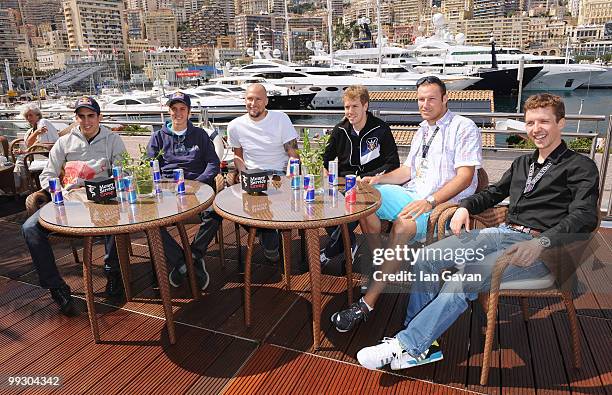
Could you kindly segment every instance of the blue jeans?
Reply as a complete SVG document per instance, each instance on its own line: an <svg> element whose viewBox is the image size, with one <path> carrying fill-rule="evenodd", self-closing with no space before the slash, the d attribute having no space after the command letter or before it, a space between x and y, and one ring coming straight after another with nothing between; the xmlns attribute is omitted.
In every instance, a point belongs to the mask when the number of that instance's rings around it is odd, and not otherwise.
<svg viewBox="0 0 612 395"><path fill-rule="evenodd" d="M331 237L324 249L325 255L330 258L334 257L344 252L344 245L342 235L342 226L338 226L334 227L329 227L325 228L326 232ZM347 224L351 247L355 245L356 239L354 232L360 222L351 222Z"/></svg>
<svg viewBox="0 0 612 395"><path fill-rule="evenodd" d="M48 237L51 232L39 224L39 210L30 216L22 226L22 232L31 255L33 263L39 277L40 285L45 288L58 288L66 284L65 283L58 271L53 252ZM120 273L119 263L114 236L105 236L105 246L104 269L106 273Z"/></svg>
<svg viewBox="0 0 612 395"><path fill-rule="evenodd" d="M481 275L481 281L446 281L441 287L439 281L420 280L420 272L427 275L438 274L443 270L456 266L456 259L438 255L435 259L417 261L413 269L416 274L407 309L405 328L396 335L403 349L413 356L419 355L426 351L432 343L444 333L468 307L468 302L477 299L478 293L489 289L492 271L496 260L511 245L532 239L530 235L518 232L503 225L497 228L489 228L449 237L431 245L424 249L425 253L438 249L442 250L473 249L481 248L483 259L468 261L461 268L459 273ZM509 265L503 274L502 281L538 278L550 273L540 260L528 267Z"/></svg>
<svg viewBox="0 0 612 395"><path fill-rule="evenodd" d="M208 246L214 237L223 219L211 208L210 208L199 214L201 223L200 227L191 244L191 248L192 254L197 258L203 258L206 253ZM170 268L172 264L176 269L185 264L185 256L182 248L173 237L169 234L165 228L160 229L166 259Z"/></svg>

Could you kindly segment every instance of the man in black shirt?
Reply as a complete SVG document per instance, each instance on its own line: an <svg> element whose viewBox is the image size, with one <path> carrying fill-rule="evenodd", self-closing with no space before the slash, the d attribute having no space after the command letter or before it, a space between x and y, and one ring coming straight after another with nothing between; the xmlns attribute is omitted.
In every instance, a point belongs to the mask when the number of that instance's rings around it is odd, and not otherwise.
<svg viewBox="0 0 612 395"><path fill-rule="evenodd" d="M367 88L361 85L348 86L343 95L343 101L345 116L343 120L333 128L323 158L325 170L329 169L329 162L337 158L338 162L338 175L343 177L350 174L361 177L374 176L395 170L400 166L398 149L390 128L385 122L368 111L369 101L369 94ZM320 252L320 261L324 267L333 257L344 252L343 241L341 237L341 226L326 228L331 240ZM349 234L351 242L351 252L354 259L357 249L354 232L359 222L348 223Z"/></svg>
<svg viewBox="0 0 612 395"><path fill-rule="evenodd" d="M403 369L443 359L437 340L468 307L470 300L476 300L478 293L489 288L492 269L497 259L502 255L510 256L510 264L504 272L502 281L537 278L556 272L538 258L545 249L565 244L571 236L586 235L596 229L598 222L599 173L593 160L569 149L561 138L561 131L565 125L565 109L560 97L548 94L531 96L524 105L527 134L537 147L536 152L518 157L498 183L479 193L462 200L451 221L451 229L455 235L435 243L420 252L423 259L417 258L412 272L416 277L410 297L404 329L393 338L384 340L380 345L363 348L356 356L363 366L374 369L390 363L392 369ZM470 232L469 215L479 213L499 203L509 196L510 200L507 222L496 228L490 228ZM446 281L441 288L435 275L454 266L461 266L459 273L467 276ZM467 250L473 251L468 259Z"/></svg>

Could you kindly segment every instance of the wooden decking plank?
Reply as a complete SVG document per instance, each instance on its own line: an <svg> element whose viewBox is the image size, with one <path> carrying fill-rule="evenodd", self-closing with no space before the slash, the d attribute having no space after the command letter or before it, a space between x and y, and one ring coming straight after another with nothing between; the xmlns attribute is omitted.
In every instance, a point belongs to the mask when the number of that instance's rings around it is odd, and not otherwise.
<svg viewBox="0 0 612 395"><path fill-rule="evenodd" d="M86 316L71 319L69 324L64 325L48 335L40 339L37 343L30 345L4 363L0 366L0 371L7 373L30 372L48 369L53 374L52 367L78 351L91 341L91 331L88 319ZM117 311L106 314L106 320L100 323L100 329L101 333L105 332L116 325L121 325L121 322L126 318L127 313L121 311Z"/></svg>
<svg viewBox="0 0 612 395"><path fill-rule="evenodd" d="M530 317L527 323L531 353L535 374L534 380L538 393L553 393L556 391L569 391L569 387L565 370L562 360L562 354L558 347L557 339L551 318L551 311L541 310Z"/></svg>
<svg viewBox="0 0 612 395"><path fill-rule="evenodd" d="M356 356L357 352L364 347L377 344L382 340L384 336L394 336L396 333L385 333L387 323L391 320L402 320L403 322L404 317L393 317L394 308L398 298L398 295L394 293L382 293L376 303L375 309L371 312L368 321L360 324L357 328L353 329L355 333L347 347L345 353L344 361L353 363L357 363Z"/></svg>
<svg viewBox="0 0 612 395"><path fill-rule="evenodd" d="M610 320L606 320L588 317L580 316L579 321L586 340L588 345L583 352L589 352L593 359L596 368L599 373L600 379L602 383L602 387L608 394L612 393L612 359L610 356L610 350L612 350L612 324Z"/></svg>
<svg viewBox="0 0 612 395"><path fill-rule="evenodd" d="M267 344L263 344L231 380L224 389L224 395L236 394L241 395L247 393L257 393L261 385L271 373L285 353L284 349ZM195 386L187 393L193 393Z"/></svg>
<svg viewBox="0 0 612 395"><path fill-rule="evenodd" d="M38 298L49 291L36 287L15 281L10 281L9 283L0 285L1 292L0 295L0 318L1 318L15 311Z"/></svg>
<svg viewBox="0 0 612 395"><path fill-rule="evenodd" d="M521 310L518 306L501 304L499 307L499 330L500 336L499 340L501 352L501 382L505 392L516 394L535 394L532 359L529 347L528 335L522 315Z"/></svg>
<svg viewBox="0 0 612 395"><path fill-rule="evenodd" d="M289 392L297 380L301 377L300 374L309 374L302 371L307 360L307 354L294 352L286 349L283 355L276 365L276 368L266 378L258 389L258 392L267 394L274 393Z"/></svg>
<svg viewBox="0 0 612 395"><path fill-rule="evenodd" d="M217 359L221 359L227 368L226 376L230 376L230 370L231 363L227 362L236 357L237 349L228 347L235 341L238 341L243 349L253 349L255 345L242 340L238 340L230 337L217 334L213 334L204 330L198 330L199 339L185 339L185 341L192 343L192 349L180 363L177 363L168 377L160 386L156 387L152 393L164 394L168 394L173 392L181 394L191 388L199 381L206 382L203 389L209 389L214 385L210 378L204 374ZM235 371L241 364L236 364ZM230 377L226 377L228 381Z"/></svg>
<svg viewBox="0 0 612 395"><path fill-rule="evenodd" d="M566 371L569 376L570 385L572 392L577 393L600 394L605 394L602 381L597 370L592 356L588 349L587 341L580 326L579 327L579 332L581 344L582 358L582 364L580 369L574 369L573 364L573 355L571 347L571 338L567 313L557 312L551 315L559 340L559 344L563 357L563 361Z"/></svg>
<svg viewBox="0 0 612 395"><path fill-rule="evenodd" d="M248 359L253 352L255 347L253 343L244 341L240 339L234 339L234 341L216 358L212 364L206 367L195 384L190 387L186 393L221 393L224 388Z"/></svg>
<svg viewBox="0 0 612 395"><path fill-rule="evenodd" d="M448 385L459 388L465 388L468 371L469 343L468 341L470 334L470 313L463 313L442 337L440 345L445 359L436 363L433 377L431 377L431 381ZM413 374L412 369L405 371L403 374L413 377L426 378L426 376Z"/></svg>
<svg viewBox="0 0 612 395"><path fill-rule="evenodd" d="M584 280L588 283L588 294L597 302L594 303L592 308L595 312L588 312L591 314L585 314L584 310L579 312L584 315L598 316L592 313L600 313L604 318L612 319L612 277L608 277L606 273L605 266L611 264L598 262L596 263L591 262L580 267L581 272L584 276Z"/></svg>
<svg viewBox="0 0 612 395"><path fill-rule="evenodd" d="M139 361L136 369L132 368L126 374L132 377L128 384L122 388L118 393L129 394L139 393L140 394L152 393L156 387L162 384L166 379L173 380L174 378L172 374L177 365L180 365L185 358L189 355L189 351L198 346L199 344L196 338L198 334L206 338L208 334L203 334L201 330L183 325L177 325L177 343L171 346L167 340L167 336L163 336L160 342L155 346L155 358L151 359L149 355L139 353L140 350L135 350L134 355L139 354L146 359L146 363L142 358L134 359ZM156 372L152 376L150 372Z"/></svg>
<svg viewBox="0 0 612 395"><path fill-rule="evenodd" d="M66 383L58 392L63 394L72 393L91 393L90 388L95 385L108 374L116 374L119 365L124 361L129 360L132 366L121 371L121 376L127 376L133 379L136 377L135 370L138 371L143 368L143 360L138 358L145 354L145 360L158 357L162 351L157 347L153 346L158 343L159 333L159 327L154 324L149 327L142 325L135 329L133 333L125 337L120 341L113 345L102 353L98 354L97 358L87 365L79 370L76 374L66 381ZM114 393L109 386L103 392L107 394ZM148 352L142 355L142 350L149 348Z"/></svg>
<svg viewBox="0 0 612 395"><path fill-rule="evenodd" d="M499 361L500 357L499 344L499 339L496 332L492 347L491 364L489 373L488 384L484 387L480 385L480 380L483 358L483 354L485 338L486 322L482 308L478 300L471 303L471 322L469 342L470 341L467 389L476 392L491 394L496 394L500 393L500 376Z"/></svg>
<svg viewBox="0 0 612 395"><path fill-rule="evenodd" d="M63 393L70 393L77 390L74 388L84 383L81 380L104 370L106 360L113 356L113 347L120 347L111 342L119 343L121 340L130 336L140 335L139 339L142 340L143 332L151 331L151 324L154 319L140 316L132 313L126 316L120 323L109 328L106 332L102 334L102 340L110 339L105 342L98 344L93 343L91 335L84 339L85 345L81 348L77 350L65 350L69 354L62 359L45 364L44 368L37 366L37 363L30 365L32 370L41 374L50 373L62 377L62 386L57 390ZM32 390L25 393L44 393L44 391L40 391ZM99 364L91 364L96 360ZM81 379L73 380L76 376Z"/></svg>

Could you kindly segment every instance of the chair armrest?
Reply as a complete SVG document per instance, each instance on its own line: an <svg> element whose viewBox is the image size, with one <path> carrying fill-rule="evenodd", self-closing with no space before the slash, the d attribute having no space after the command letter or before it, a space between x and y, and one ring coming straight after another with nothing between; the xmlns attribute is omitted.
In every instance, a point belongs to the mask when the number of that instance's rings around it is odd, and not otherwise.
<svg viewBox="0 0 612 395"><path fill-rule="evenodd" d="M10 154L12 160L14 164L16 160L16 156L20 153L20 148L22 143L24 143L24 139L22 138L19 138L12 140L9 146L9 151L6 155Z"/></svg>
<svg viewBox="0 0 612 395"><path fill-rule="evenodd" d="M26 204L26 210L28 217L35 213L37 211L43 206L50 201L49 195L44 190L40 190L30 194L26 199L25 206Z"/></svg>
<svg viewBox="0 0 612 395"><path fill-rule="evenodd" d="M426 240L427 245L433 243L434 239L434 232L436 227L439 223L440 218L447 210L458 207L458 203L448 202L444 202L434 208L430 214L427 227ZM438 240L440 240L440 231L438 226ZM442 238L444 234L442 231Z"/></svg>
<svg viewBox="0 0 612 395"><path fill-rule="evenodd" d="M496 206L488 209L479 214L475 215L471 215L471 219L478 222L482 223L486 227L495 227L505 222L508 211L507 207Z"/></svg>
<svg viewBox="0 0 612 395"><path fill-rule="evenodd" d="M219 173L215 178L214 180L215 184L215 189L216 193L218 193L225 188L223 175Z"/></svg>
<svg viewBox="0 0 612 395"><path fill-rule="evenodd" d="M508 210L508 208L504 206L495 206L497 207L490 208L479 214L470 216L473 226L474 222L480 222L486 227L495 227L505 222ZM443 239L445 235L446 225L451 219L459 207L457 204L450 204L444 208L437 219L438 239L439 240ZM433 232L432 230L431 237L433 241ZM440 205L441 208L444 205ZM429 236L429 230L428 232L428 238Z"/></svg>

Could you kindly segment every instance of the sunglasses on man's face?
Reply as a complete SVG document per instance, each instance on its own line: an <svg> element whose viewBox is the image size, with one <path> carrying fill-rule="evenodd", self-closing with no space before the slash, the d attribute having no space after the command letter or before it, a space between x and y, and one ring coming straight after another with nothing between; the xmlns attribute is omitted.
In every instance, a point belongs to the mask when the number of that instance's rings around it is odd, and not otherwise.
<svg viewBox="0 0 612 395"><path fill-rule="evenodd" d="M434 83L440 85L444 84L443 83L438 77L432 76L426 76L417 80L416 85L417 88L426 83L429 84Z"/></svg>

